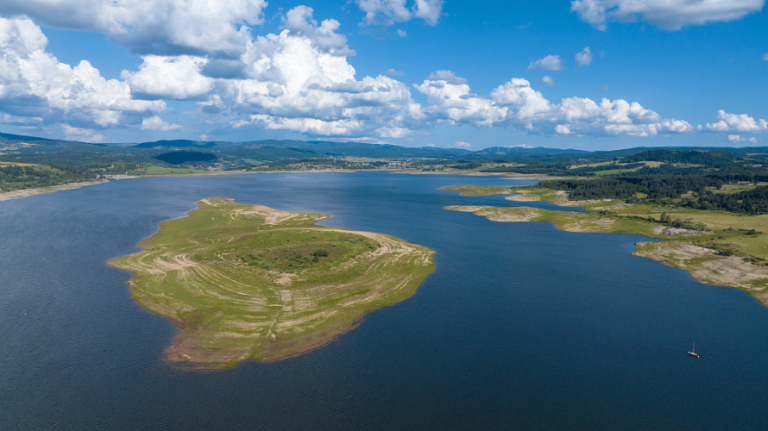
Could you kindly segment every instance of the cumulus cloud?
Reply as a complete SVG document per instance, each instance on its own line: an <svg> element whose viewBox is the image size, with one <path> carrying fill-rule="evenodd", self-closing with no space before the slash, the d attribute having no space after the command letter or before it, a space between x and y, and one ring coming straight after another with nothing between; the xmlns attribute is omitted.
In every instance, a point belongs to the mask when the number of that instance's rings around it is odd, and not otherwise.
<svg viewBox="0 0 768 431"><path fill-rule="evenodd" d="M355 55L355 52L347 47L347 40L345 36L335 32L340 26L339 21L332 19L323 20L318 27L317 21L313 19L313 9L306 6L297 6L287 12L284 21L285 27L290 30L292 35L303 36L310 40L313 46L325 52L338 56L348 56Z"/></svg>
<svg viewBox="0 0 768 431"><path fill-rule="evenodd" d="M720 121L713 123L709 123L706 125L707 129L716 132L736 132L751 133L766 132L768 129L768 122L763 119L756 120L748 115L746 114L735 114L727 113L723 110L719 110L717 116Z"/></svg>
<svg viewBox="0 0 768 431"><path fill-rule="evenodd" d="M725 22L739 19L749 14L758 12L762 9L765 0L605 0L573 0L571 4L571 11L576 12L580 18L599 30L606 31L608 21L629 22L642 21L651 23L664 30L672 31L679 30L684 26L695 25L702 25L715 22Z"/></svg>
<svg viewBox="0 0 768 431"><path fill-rule="evenodd" d="M397 70L393 68L389 68L386 73L391 76L403 76L404 74L404 72Z"/></svg>
<svg viewBox="0 0 768 431"><path fill-rule="evenodd" d="M728 135L728 140L732 143L751 142L749 143L755 144L757 143L757 139L755 137L745 138L740 135Z"/></svg>
<svg viewBox="0 0 768 431"><path fill-rule="evenodd" d="M107 138L94 130L86 128L82 128L72 127L66 124L61 125L65 135L65 139L75 141L88 142L95 143L102 142Z"/></svg>
<svg viewBox="0 0 768 431"><path fill-rule="evenodd" d="M530 86L530 82L524 79L514 78L512 80L496 88L491 92L491 96L496 105L505 107L507 110L507 118L517 120L529 126L534 121L545 120L550 117L556 109L540 92L536 91Z"/></svg>
<svg viewBox="0 0 768 431"><path fill-rule="evenodd" d="M456 141L454 145L457 148L465 149L469 149L471 148L471 144L464 141Z"/></svg>
<svg viewBox="0 0 768 431"><path fill-rule="evenodd" d="M129 84L132 93L135 97L145 99L169 99L180 100L199 99L213 89L213 79L202 75L200 70L209 60L199 57L186 56L166 57L149 55L143 57L143 64L139 66L140 71L133 73L124 70L120 76Z"/></svg>
<svg viewBox="0 0 768 431"><path fill-rule="evenodd" d="M217 80L216 86L217 94L201 104L203 111L214 114L227 110L230 118L237 118L233 125L240 127L252 124L268 129L281 129L316 135L346 137L401 137L407 135L423 116L420 105L414 102L406 85L386 76L355 78L355 70L347 61L346 57L328 49L328 45L319 44L316 37L309 30L295 31L296 25L286 24L287 29L278 34L255 38L243 56L243 79ZM297 15L316 28L309 9L301 7ZM293 9L286 16L292 16Z"/></svg>
<svg viewBox="0 0 768 431"><path fill-rule="evenodd" d="M585 47L583 51L576 54L575 57L577 62L579 66L585 66L591 64L592 60L592 55L589 46Z"/></svg>
<svg viewBox="0 0 768 431"><path fill-rule="evenodd" d="M100 139L93 128L133 126L143 130L166 131L179 130L181 126L164 122L157 114L166 109L164 99L196 100L202 122L213 127L255 127L271 130L287 130L314 136L374 141L407 137L418 130L441 124L471 125L478 127L505 127L552 135L599 136L609 135L636 136L694 132L698 130L685 121L665 117L632 101L572 97L550 102L525 79L513 78L484 96L473 93L467 80L447 70L437 70L412 88L390 77L403 74L393 68L378 76L358 76L347 58L353 54L336 20L315 21L311 7L300 6L288 11L283 19L284 29L278 33L248 38L235 57L223 57L213 53L203 54L145 55L137 71L123 71L122 80L107 80L85 60L72 69L44 51L48 40L29 18L0 19L0 121L21 125L61 124L66 135L94 141ZM707 131L737 134L766 130L766 121L720 111L718 122L706 126ZM563 70L560 56L549 56L531 63L531 70ZM414 90L426 96L426 105L415 102L411 94ZM543 85L555 85L551 76L542 77Z"/></svg>
<svg viewBox="0 0 768 431"><path fill-rule="evenodd" d="M546 134L577 134L581 136L619 135L640 137L671 133L687 133L695 131L694 127L684 120L667 119L635 102L603 99L598 103L587 98L563 98L559 104L553 103L531 87L526 79L515 78L493 90L488 98L473 94L465 80L448 71L438 71L420 85L414 85L418 90L428 96L428 105L423 109L427 123L469 124L481 127L501 126L505 125L520 126L530 131L535 129Z"/></svg>
<svg viewBox="0 0 768 431"><path fill-rule="evenodd" d="M133 99L127 82L112 79L107 81L88 61L82 61L74 68L60 62L53 56L45 51L47 40L38 26L28 18L0 19L0 110L12 115L42 118L45 123L61 122L91 127L103 127L139 123L143 117L165 110L166 106L163 101L146 101Z"/></svg>
<svg viewBox="0 0 768 431"><path fill-rule="evenodd" d="M114 0L110 1L94 0L3 0L0 4L0 16L27 16L44 25L56 28L98 32L104 34L109 42L128 47L133 54L179 55L188 54L199 55L206 54L234 58L240 55L251 37L248 25L262 24L262 13L267 3L263 0L233 0L222 2L203 0Z"/></svg>
<svg viewBox="0 0 768 431"><path fill-rule="evenodd" d="M175 124L170 124L165 122L158 116L154 116L152 117L146 118L142 121L141 128L143 130L166 131L180 130L182 126Z"/></svg>
<svg viewBox="0 0 768 431"><path fill-rule="evenodd" d="M416 5L414 11L414 17L424 19L428 24L433 26L436 25L442 12L443 4L443 0L416 0Z"/></svg>
<svg viewBox="0 0 768 431"><path fill-rule="evenodd" d="M540 70L559 71L564 70L562 65L562 61L559 55L548 55L548 56L530 63L527 70L529 71L536 70Z"/></svg>
<svg viewBox="0 0 768 431"><path fill-rule="evenodd" d="M399 29L397 29L396 32L399 37L403 38L407 37L407 32L403 30Z"/></svg>
<svg viewBox="0 0 768 431"><path fill-rule="evenodd" d="M464 79L456 76L453 72L444 70L433 73L419 85L413 84L416 89L427 96L429 105L424 110L434 122L453 124L465 123L483 127L489 127L501 121L506 117L507 109L496 105L493 101L470 93L470 88Z"/></svg>
<svg viewBox="0 0 768 431"><path fill-rule="evenodd" d="M416 0L410 7L406 4L406 0L355 0L355 2L362 11L366 14L361 24L370 25L391 25L397 22L404 22L414 18L419 18L424 20L428 24L433 26L436 25L442 12L443 4L443 0Z"/></svg>
<svg viewBox="0 0 768 431"><path fill-rule="evenodd" d="M555 85L554 79L549 76L545 76L541 79L543 83L543 84L550 87L554 87Z"/></svg>

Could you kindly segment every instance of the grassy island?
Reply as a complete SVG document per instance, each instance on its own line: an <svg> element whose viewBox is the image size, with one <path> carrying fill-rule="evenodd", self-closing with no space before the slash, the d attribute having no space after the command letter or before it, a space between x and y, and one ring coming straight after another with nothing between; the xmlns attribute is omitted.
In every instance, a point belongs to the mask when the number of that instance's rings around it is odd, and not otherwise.
<svg viewBox="0 0 768 431"><path fill-rule="evenodd" d="M314 224L331 216L312 213L283 212L262 206L242 205L225 198L210 198L198 202L198 209L189 212L188 217L162 222L157 233L139 244L145 251L114 259L109 264L134 273L130 285L133 298L150 310L172 320L180 331L167 353L170 361L190 363L200 368L227 368L245 360L273 361L295 356L317 348L354 328L366 312L392 305L413 295L420 284L434 269L432 250L387 235L318 226Z"/></svg>
<svg viewBox="0 0 768 431"><path fill-rule="evenodd" d="M661 263L688 271L701 283L744 289L768 307L768 236L765 232L768 226L768 214L750 215L639 203L628 203L617 199L569 200L567 192L535 186L512 187L454 186L443 189L460 192L465 196L499 195L516 194L507 198L514 201L547 201L557 205L582 207L590 212L575 212L553 211L530 207L448 206L447 210L473 213L498 222L552 222L558 229L571 232L591 232L635 234L667 240L662 242L639 242L633 254L655 260Z"/></svg>

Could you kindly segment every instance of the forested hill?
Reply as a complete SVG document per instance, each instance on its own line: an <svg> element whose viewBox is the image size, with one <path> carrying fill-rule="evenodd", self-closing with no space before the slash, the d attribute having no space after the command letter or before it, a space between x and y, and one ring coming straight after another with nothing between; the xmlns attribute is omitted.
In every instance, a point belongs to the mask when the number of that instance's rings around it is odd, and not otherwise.
<svg viewBox="0 0 768 431"><path fill-rule="evenodd" d="M630 202L649 201L657 204L687 207L698 209L717 210L751 214L768 214L768 157L748 158L721 151L686 151L652 150L626 157L607 165L597 166L593 168L611 167L615 168L614 175L599 176L600 171L589 172L595 179L551 180L539 182L540 187L567 191L570 198L574 200L605 199L621 199Z"/></svg>

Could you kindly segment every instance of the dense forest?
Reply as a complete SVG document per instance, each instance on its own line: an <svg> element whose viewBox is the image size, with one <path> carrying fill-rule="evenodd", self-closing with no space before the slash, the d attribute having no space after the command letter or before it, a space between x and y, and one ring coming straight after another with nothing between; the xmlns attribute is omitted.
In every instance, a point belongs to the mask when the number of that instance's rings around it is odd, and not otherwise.
<svg viewBox="0 0 768 431"><path fill-rule="evenodd" d="M0 166L0 191L8 191L20 189L51 186L64 183L85 181L95 179L87 170L53 167L22 166L16 165Z"/></svg>

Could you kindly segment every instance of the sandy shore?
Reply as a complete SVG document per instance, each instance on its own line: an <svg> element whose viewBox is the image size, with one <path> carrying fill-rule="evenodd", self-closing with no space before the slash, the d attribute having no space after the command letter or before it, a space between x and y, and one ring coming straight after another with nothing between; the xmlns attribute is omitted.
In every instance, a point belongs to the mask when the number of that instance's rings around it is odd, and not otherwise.
<svg viewBox="0 0 768 431"><path fill-rule="evenodd" d="M17 190L6 192L0 192L0 201L26 197L40 194L49 193L66 190L78 189L82 187L96 185L108 182L108 180L97 180L93 181L79 182L46 187Z"/></svg>

